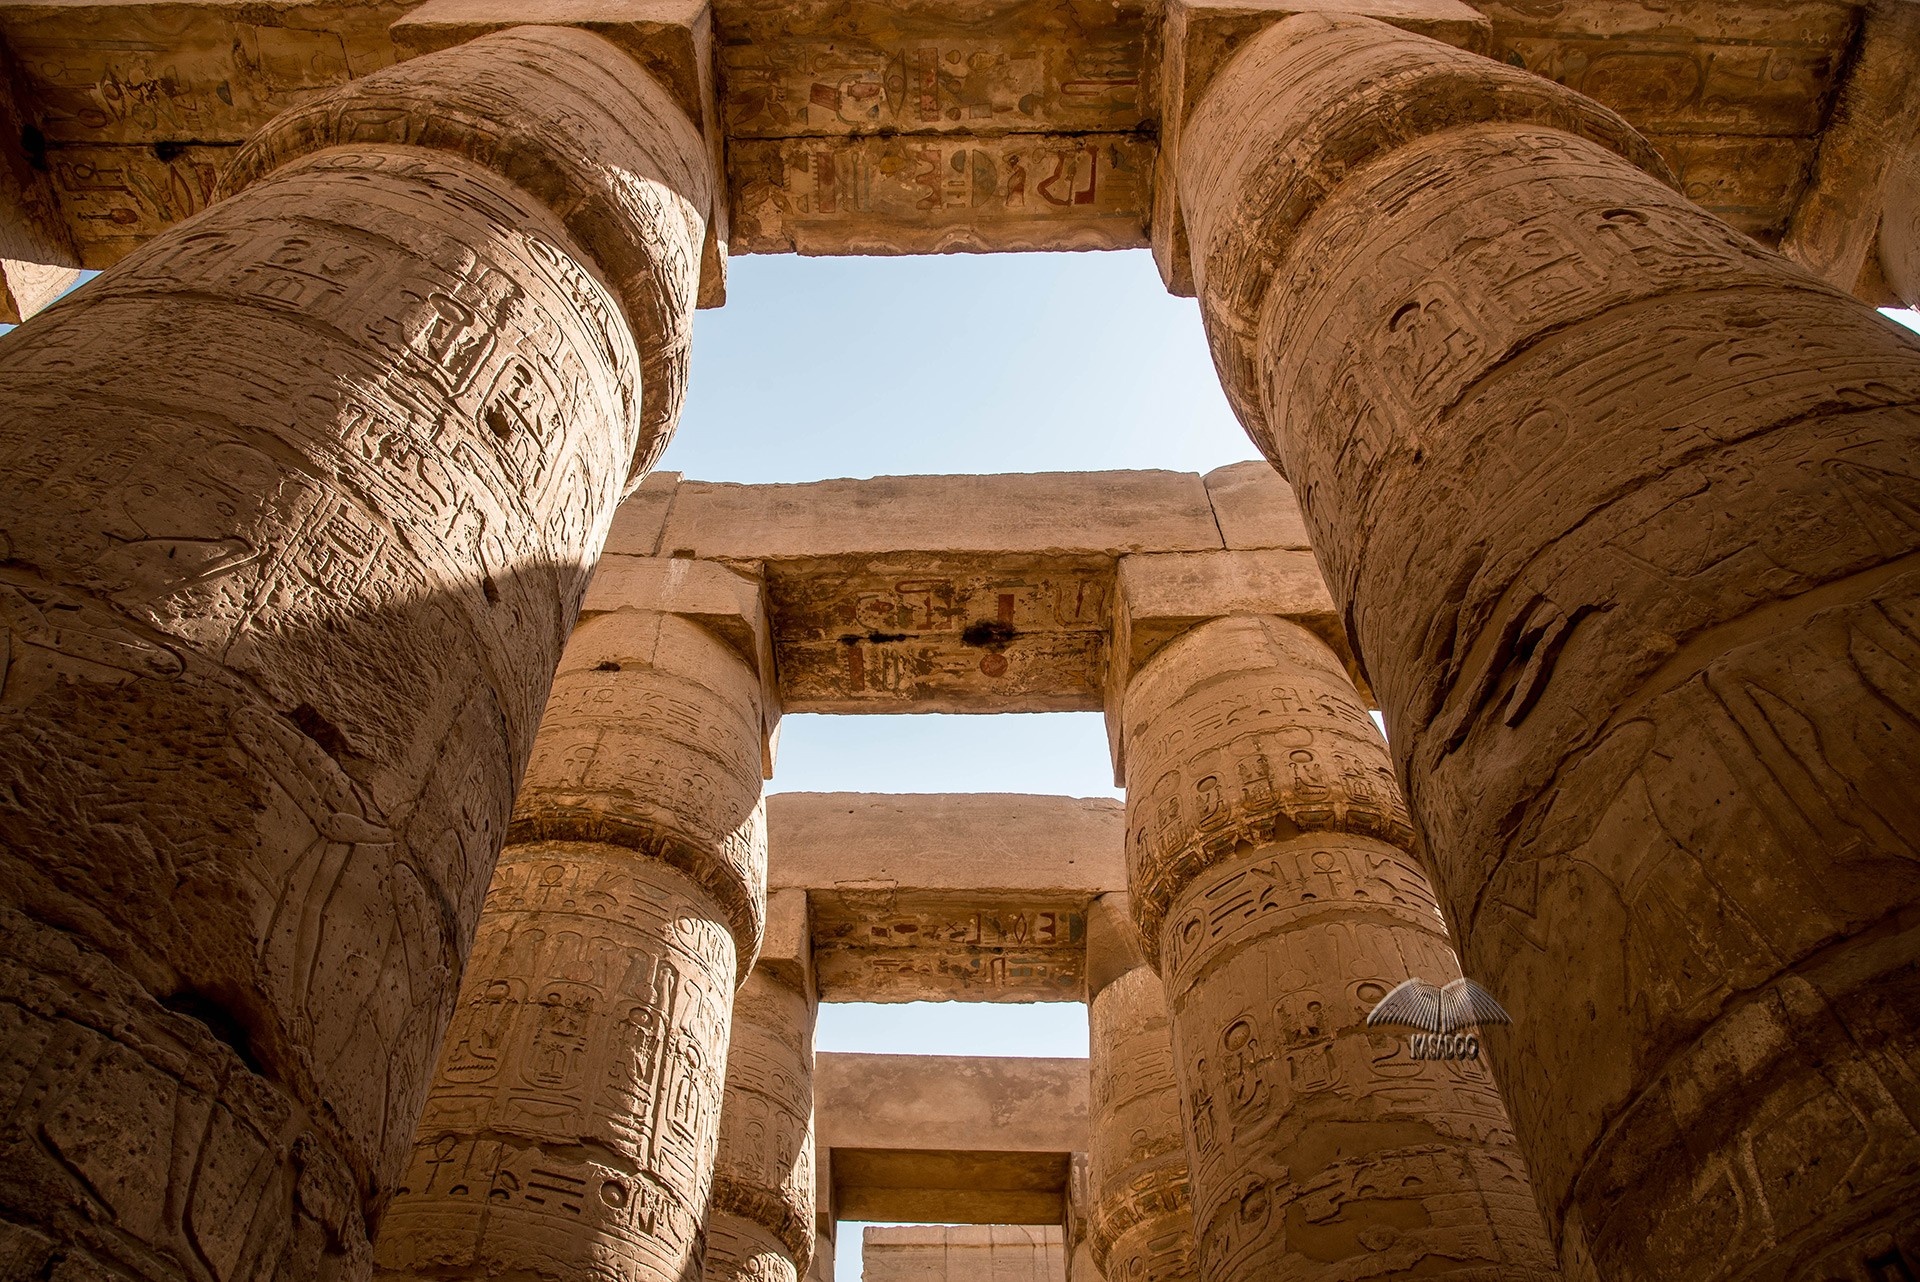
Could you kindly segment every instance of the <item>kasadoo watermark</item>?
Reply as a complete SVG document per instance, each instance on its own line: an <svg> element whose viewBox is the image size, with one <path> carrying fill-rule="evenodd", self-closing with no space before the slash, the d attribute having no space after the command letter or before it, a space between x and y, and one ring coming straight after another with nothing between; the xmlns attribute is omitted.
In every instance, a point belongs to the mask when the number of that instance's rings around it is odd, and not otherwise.
<svg viewBox="0 0 1920 1282"><path fill-rule="evenodd" d="M1461 1031L1491 1024L1511 1024L1511 1017L1488 991L1465 976L1438 987L1415 976L1401 983L1385 995L1366 1017L1367 1026L1402 1025L1422 1030L1409 1036L1409 1055L1416 1060L1474 1060L1480 1055L1479 1037Z"/></svg>

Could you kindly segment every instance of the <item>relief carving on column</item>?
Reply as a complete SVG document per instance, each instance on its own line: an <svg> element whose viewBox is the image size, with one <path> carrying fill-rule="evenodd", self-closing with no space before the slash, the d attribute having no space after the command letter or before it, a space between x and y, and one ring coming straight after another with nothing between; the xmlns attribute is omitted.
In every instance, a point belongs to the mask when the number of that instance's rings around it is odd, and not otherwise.
<svg viewBox="0 0 1920 1282"><path fill-rule="evenodd" d="M1216 81L1184 134L1182 189L1211 340L1246 423L1295 482L1321 564L1383 708L1429 861L1468 972L1521 1012L1506 1065L1512 1116L1569 1268L1637 1278L1846 1277L1920 1267L1907 1224L1920 1187L1920 1129L1908 1100L1920 1012L1920 814L1910 782L1919 754L1920 348L1912 335L1682 199L1617 117L1559 87L1359 18L1301 17L1250 41Z"/></svg>
<svg viewBox="0 0 1920 1282"><path fill-rule="evenodd" d="M703 209L638 168L618 189L635 221L619 259L600 260L623 235L581 222L563 186L522 187L457 149L414 144L447 79L437 58L380 77L416 114L384 116L377 137L271 135L251 182L10 335L0 361L0 789L8 798L0 932L0 1079L20 1082L0 1146L0 1204L17 1257L149 1277L364 1275L368 1228L395 1187L551 673L630 468L651 451L639 407L643 389L673 399L636 344L618 263L658 249L660 281L690 284L675 237L697 249ZM534 128L531 100L555 101L544 57L596 59L578 40L524 32L489 56L488 99L462 116L470 130L511 134L529 165L575 148L567 130ZM585 86L568 99L582 126L620 135ZM672 133L650 136L664 164Z"/></svg>
<svg viewBox="0 0 1920 1282"><path fill-rule="evenodd" d="M1162 980L1151 968L1139 964L1103 987L1090 1004L1090 1054L1092 1120L1090 1135L1092 1198L1090 1234L1093 1260L1106 1282L1198 1282L1186 1150L1170 1023Z"/></svg>
<svg viewBox="0 0 1920 1282"><path fill-rule="evenodd" d="M809 996L785 978L757 966L735 997L733 1034L728 1054L725 1098L709 1222L709 1240L705 1274L706 1282L796 1282L807 1274L815 1239L813 1076L814 1005Z"/></svg>
<svg viewBox="0 0 1920 1282"><path fill-rule="evenodd" d="M1157 653L1131 680L1125 701L1131 880L1136 921L1155 930L1157 959L1170 1007L1200 1271L1212 1281L1315 1277L1334 1263L1353 1278L1463 1269L1470 1276L1552 1279L1552 1254L1493 1079L1481 1061L1417 1061L1396 1031L1366 1026L1371 1007L1410 975L1444 982L1459 974L1430 889L1408 850L1413 843L1379 736L1335 655L1305 627L1271 618L1230 618L1205 623Z"/></svg>
<svg viewBox="0 0 1920 1282"><path fill-rule="evenodd" d="M377 1253L384 1277L423 1278L535 1268L569 1279L682 1282L703 1258L734 1007L733 988L758 947L765 920L765 821L760 799L762 692L758 674L741 654L704 627L673 614L629 607L588 616L565 653L511 827L511 842L491 886L456 1019L415 1142L412 1165L381 1230Z"/></svg>

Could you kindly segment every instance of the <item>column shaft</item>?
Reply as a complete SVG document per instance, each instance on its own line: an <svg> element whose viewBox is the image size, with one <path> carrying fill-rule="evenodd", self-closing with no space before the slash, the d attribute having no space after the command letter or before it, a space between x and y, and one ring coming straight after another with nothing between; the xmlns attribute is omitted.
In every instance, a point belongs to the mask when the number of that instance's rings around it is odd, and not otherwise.
<svg viewBox="0 0 1920 1282"><path fill-rule="evenodd" d="M141 1278L356 1276L370 1266L367 1232L398 1175L548 682L630 466L656 449L638 415L642 369L661 334L636 322L635 282L686 274L667 247L695 262L708 198L703 148L657 87L611 45L587 34L530 29L410 63L359 81L311 108L298 138L272 129L236 162L251 183L12 334L0 354L0 1231L8 1261ZM612 207L607 168L621 168L626 223L583 221L581 210ZM596 167L573 164L580 129L605 149ZM547 172L541 187L518 186L504 156Z"/></svg>
<svg viewBox="0 0 1920 1282"><path fill-rule="evenodd" d="M706 1282L797 1282L806 1275L814 1247L813 1041L815 1008L811 995L763 966L756 967L735 997L733 1035L729 1050L705 1275Z"/></svg>
<svg viewBox="0 0 1920 1282"><path fill-rule="evenodd" d="M566 650L513 822L512 837L481 914L480 939L417 1135L411 1162L378 1239L378 1264L385 1278L539 1275L582 1282L682 1282L699 1274L726 1070L733 988L757 949L764 916L765 834L760 795L761 685L749 662L701 626L673 615L624 609L585 620Z"/></svg>
<svg viewBox="0 0 1920 1282"><path fill-rule="evenodd" d="M1094 1264L1106 1282L1199 1282L1185 1143L1171 1029L1163 984L1151 968L1141 963L1108 983L1090 1000L1091 1158L1092 1201L1090 1237Z"/></svg>
<svg viewBox="0 0 1920 1282"><path fill-rule="evenodd" d="M1417 1061L1396 1031L1366 1027L1372 1006L1409 976L1443 984L1459 974L1425 878L1407 851L1412 836L1377 733L1332 651L1303 627L1275 619L1234 618L1202 624L1154 656L1130 681L1124 707L1131 891L1136 921L1165 982L1185 1127L1200 1275L1210 1282L1429 1275L1511 1279L1555 1277L1551 1252L1494 1083L1483 1061Z"/></svg>
<svg viewBox="0 0 1920 1282"><path fill-rule="evenodd" d="M1520 1015L1506 1066L1515 1121L1570 1271L1624 1278L1869 1277L1892 1266L1920 1269L1909 1211L1920 1197L1920 793L1920 346L1910 334L1717 222L1660 182L1661 165L1616 117L1544 80L1362 19L1296 18L1249 42L1214 83L1183 136L1181 191L1209 333L1249 427L1296 484L1326 578L1366 664L1465 964Z"/></svg>

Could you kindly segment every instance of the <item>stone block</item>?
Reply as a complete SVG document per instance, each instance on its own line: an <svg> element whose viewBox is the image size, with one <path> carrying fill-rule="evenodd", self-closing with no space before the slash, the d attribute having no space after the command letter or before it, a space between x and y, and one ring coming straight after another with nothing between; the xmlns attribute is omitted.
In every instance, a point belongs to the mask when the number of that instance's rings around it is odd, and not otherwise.
<svg viewBox="0 0 1920 1282"><path fill-rule="evenodd" d="M1310 546L1305 521L1292 488L1271 462L1261 459L1219 467L1202 478L1226 550L1282 549L1307 550Z"/></svg>
<svg viewBox="0 0 1920 1282"><path fill-rule="evenodd" d="M595 32L618 46L659 83L706 140L717 187L726 171L724 128L716 94L711 6L707 0L547 0L531 18L527 7L512 0L428 0L393 23L389 33L398 55L404 59L461 44L487 33L536 21L543 25L578 27ZM719 199L711 212L701 263L698 307L718 307L725 303L725 262L729 238L729 200Z"/></svg>
<svg viewBox="0 0 1920 1282"><path fill-rule="evenodd" d="M900 552L1006 556L1024 554L1112 556L1128 552L1201 550L1221 546L1203 482L1196 474L1139 470L1102 472L878 477L787 485L746 485L682 481L660 545L662 552L721 560L786 561L824 560Z"/></svg>
<svg viewBox="0 0 1920 1282"><path fill-rule="evenodd" d="M1209 619L1238 615L1276 616L1296 621L1317 634L1340 655L1362 689L1358 665L1347 642L1345 630L1311 551L1267 548L1262 550L1132 556L1121 558L1106 676L1108 736L1119 782L1123 772L1124 750L1119 730L1121 698L1133 674L1166 645Z"/></svg>
<svg viewBox="0 0 1920 1282"><path fill-rule="evenodd" d="M1219 70L1250 37L1295 15L1311 12L1368 17L1466 49L1485 53L1492 43L1492 24L1486 16L1460 0L1170 0L1166 13L1159 78L1161 146L1156 161L1150 237L1155 260L1171 293L1192 296L1193 280L1184 224L1174 181L1180 138L1189 114Z"/></svg>
<svg viewBox="0 0 1920 1282"><path fill-rule="evenodd" d="M1124 804L1111 798L1076 798L1011 794L893 795L851 793L780 793L767 798L770 852L769 886L821 891L880 888L1047 894L1084 901L1125 887Z"/></svg>
<svg viewBox="0 0 1920 1282"><path fill-rule="evenodd" d="M1066 1249L1062 1231L1058 1225L1031 1226L1025 1225L920 1225L891 1227L869 1226L863 1231L863 1282L1067 1282Z"/></svg>
<svg viewBox="0 0 1920 1282"><path fill-rule="evenodd" d="M1086 1059L822 1053L816 1056L815 1101L817 1134L822 1148L854 1150L972 1153L1052 1153L1064 1155L1086 1150L1089 1107ZM846 1180L836 1172L835 1183L844 1187ZM842 1218L854 1218L843 1207Z"/></svg>
<svg viewBox="0 0 1920 1282"><path fill-rule="evenodd" d="M616 510L603 554L648 557L661 555L660 542L666 518L683 476L677 472L653 471L623 501Z"/></svg>

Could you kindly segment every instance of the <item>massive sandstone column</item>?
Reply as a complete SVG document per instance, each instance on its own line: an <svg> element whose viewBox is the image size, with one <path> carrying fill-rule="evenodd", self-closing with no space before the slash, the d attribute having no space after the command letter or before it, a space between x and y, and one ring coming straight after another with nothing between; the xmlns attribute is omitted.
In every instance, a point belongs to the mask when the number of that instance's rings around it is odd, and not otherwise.
<svg viewBox="0 0 1920 1282"><path fill-rule="evenodd" d="M1447 1275L1477 1279L1553 1279L1553 1257L1494 1082L1481 1062L1414 1060L1398 1030L1367 1028L1364 1019L1381 997L1411 975L1442 984L1459 974L1430 890L1410 850L1411 835L1379 736L1336 656L1307 628L1274 617L1211 620L1170 643L1131 677L1123 708L1131 899L1143 944L1165 983L1184 1121L1200 1276L1211 1282Z"/></svg>
<svg viewBox="0 0 1920 1282"><path fill-rule="evenodd" d="M813 1107L813 1051L816 1004L810 965L811 936L805 890L781 891L769 906L768 946L735 997L708 1231L705 1282L798 1282L806 1276L815 1247L815 1141Z"/></svg>
<svg viewBox="0 0 1920 1282"><path fill-rule="evenodd" d="M1098 900L1088 918L1090 1060L1090 1206L1088 1234L1093 1262L1106 1282L1198 1282L1186 1151L1171 1031L1163 982L1139 954L1132 935L1125 896L1107 895Z"/></svg>
<svg viewBox="0 0 1920 1282"><path fill-rule="evenodd" d="M381 1275L397 1279L494 1275L649 1282L695 1282L700 1272L727 1060L734 987L758 950L765 910L765 826L760 794L764 708L759 674L745 656L697 622L652 608L589 612L565 651L486 909L407 1170L378 1236Z"/></svg>
<svg viewBox="0 0 1920 1282"><path fill-rule="evenodd" d="M1329 585L1365 661L1466 969L1519 1014L1504 1080L1532 1173L1571 1274L1609 1278L1866 1278L1920 1271L1909 1211L1920 1199L1920 791L1920 347L1911 334L1728 229L1674 193L1647 145L1607 111L1542 79L1363 19L1298 16L1247 42L1212 84L1181 137L1180 197L1216 363L1253 435L1296 485Z"/></svg>
<svg viewBox="0 0 1920 1282"><path fill-rule="evenodd" d="M287 115L241 153L228 199L164 235L9 338L0 354L0 1164L0 1273L153 1279L358 1277L369 1268L368 1228L397 1178L552 671L625 480L663 445L678 389L711 184L702 143L658 87L610 44L581 32L525 28L378 73Z"/></svg>

